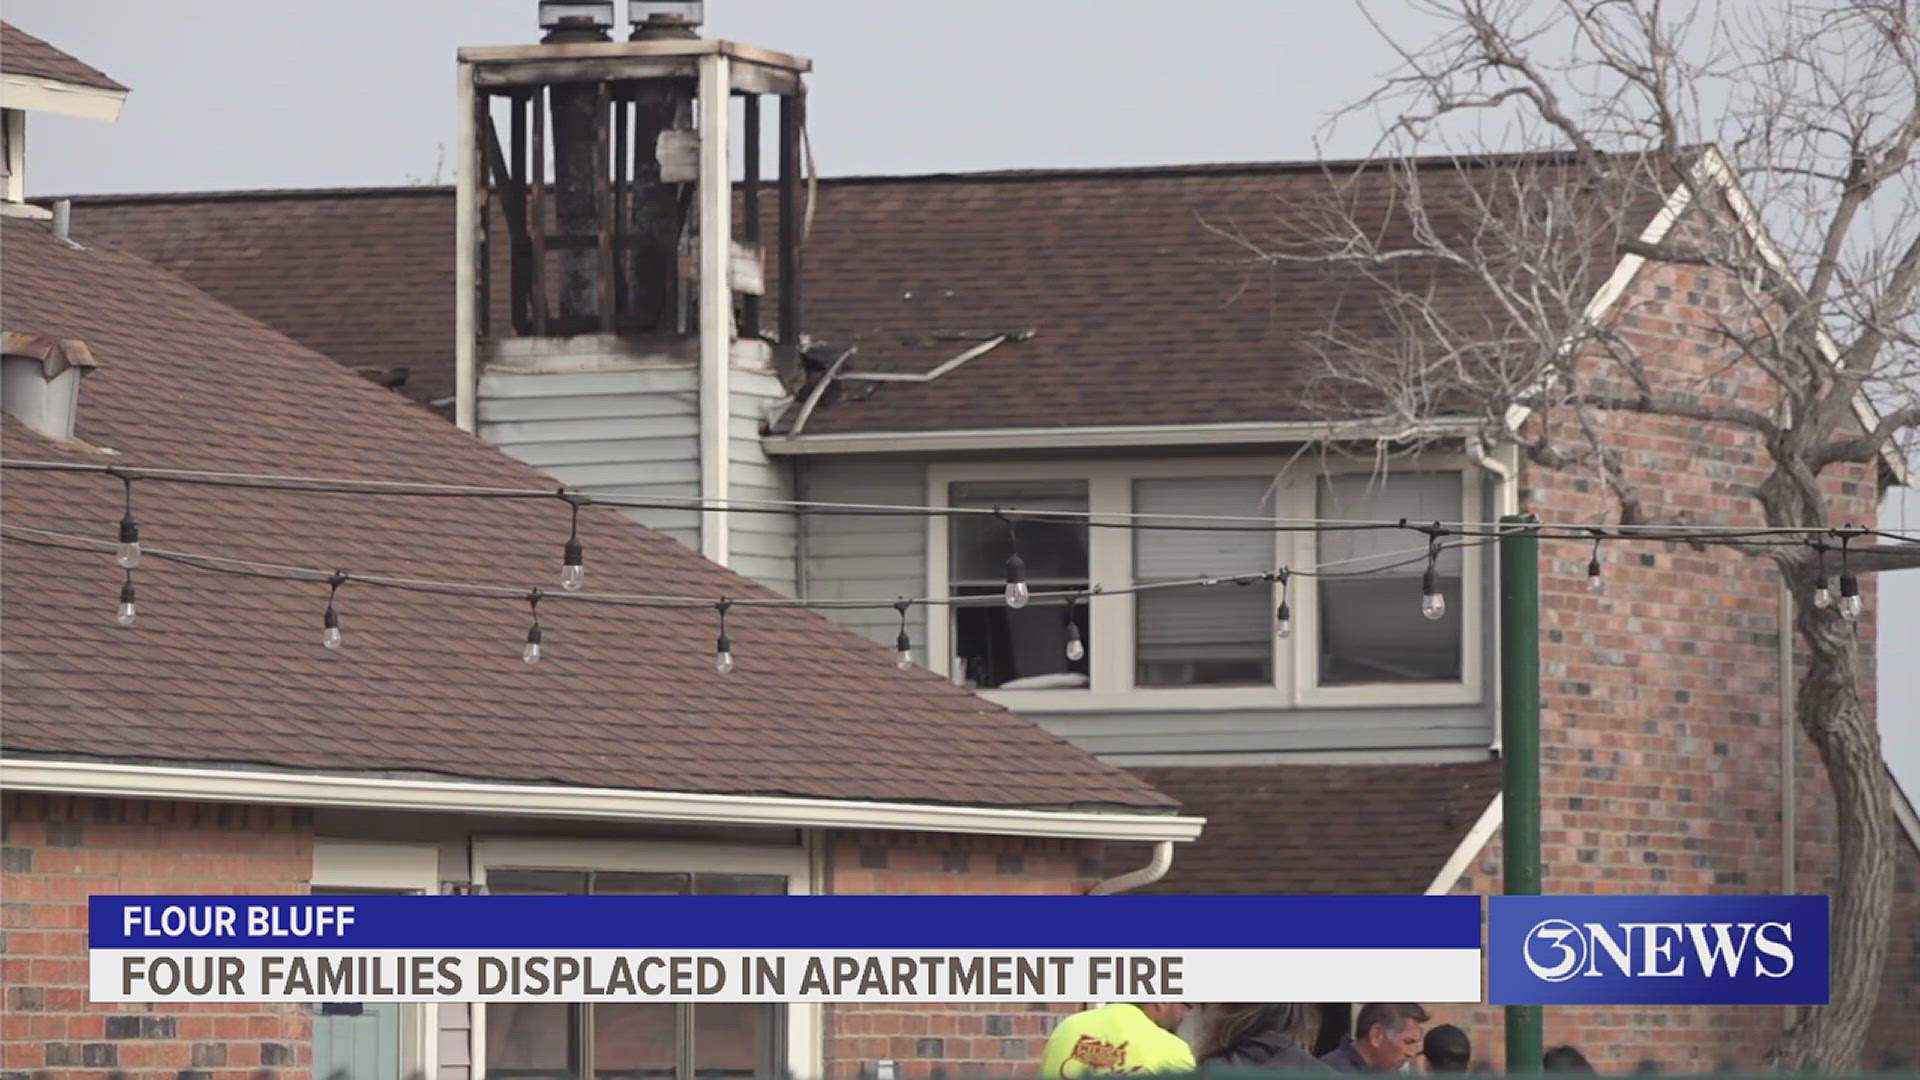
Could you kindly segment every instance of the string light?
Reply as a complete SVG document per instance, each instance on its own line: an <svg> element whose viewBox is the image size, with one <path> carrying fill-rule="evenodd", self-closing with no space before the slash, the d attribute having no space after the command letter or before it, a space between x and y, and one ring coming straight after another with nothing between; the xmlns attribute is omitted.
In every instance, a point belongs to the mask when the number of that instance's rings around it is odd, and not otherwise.
<svg viewBox="0 0 1920 1080"><path fill-rule="evenodd" d="M894 604L900 616L899 630L896 641L896 664L899 669L906 670L913 666L913 659L907 622L909 605L909 601L903 597Z"/></svg>
<svg viewBox="0 0 1920 1080"><path fill-rule="evenodd" d="M717 602L716 607L719 617L719 634L717 639L715 668L718 673L724 675L733 671L735 666L730 640L726 631L726 614L733 602L724 598Z"/></svg>
<svg viewBox="0 0 1920 1080"><path fill-rule="evenodd" d="M1602 530L1595 528L1593 532L1594 537L1592 554L1587 569L1587 590L1592 593L1601 593L1605 587L1601 574L1601 566L1599 557L1600 545L1603 534Z"/></svg>
<svg viewBox="0 0 1920 1080"><path fill-rule="evenodd" d="M1009 608L1018 609L1025 607L1032 596L1025 579L1024 562L1018 552L1017 533L1013 521L1001 515L1002 521L1006 524L1010 554L1006 563L1006 577L1005 602Z"/></svg>
<svg viewBox="0 0 1920 1080"><path fill-rule="evenodd" d="M1423 577L1423 594L1421 608L1422 615L1429 620L1437 620L1443 617L1446 611L1446 601L1437 584L1437 561L1442 547L1441 538L1443 531L1437 523L1427 529L1430 535L1426 567Z"/></svg>
<svg viewBox="0 0 1920 1080"><path fill-rule="evenodd" d="M0 469L132 476L141 480L244 489L409 498L444 497L511 500L555 498L555 490L480 486L414 481L157 468L142 468L137 474L117 466L21 459L0 459ZM1024 518L1072 523L1089 527L1137 530L1294 532L1315 533L1408 529L1407 521L1294 518L1037 509L1017 511ZM801 516L907 516L930 517L1005 516L1006 510L988 508L784 500L590 494L575 488L565 494L582 504L634 509L705 509ZM1765 526L1748 528L1670 523L1616 526L1613 538L1638 538L1672 542L1805 544L1810 537L1832 532L1824 526ZM1540 522L1531 531L1541 539L1583 539L1593 534L1591 525ZM1438 522L1452 534L1497 539L1503 530L1488 522ZM1874 536L1905 543L1920 542L1918 538L1894 532L1855 528L1855 536Z"/></svg>
<svg viewBox="0 0 1920 1080"><path fill-rule="evenodd" d="M539 621L537 607L544 594L536 588L529 591L528 598L532 620L522 655L523 661L528 664L538 663L542 656L542 628Z"/></svg>
<svg viewBox="0 0 1920 1080"><path fill-rule="evenodd" d="M1073 663L1085 658L1086 651L1075 616L1076 606L1076 599L1071 597L1065 602L1065 657Z"/></svg>
<svg viewBox="0 0 1920 1080"><path fill-rule="evenodd" d="M126 574L126 579L120 591L117 620L120 626L131 626L136 619L135 592L132 572L129 568Z"/></svg>
<svg viewBox="0 0 1920 1080"><path fill-rule="evenodd" d="M1857 579L1850 569L1847 560L1850 536L1842 533L1840 553L1841 560L1839 613L1846 619L1850 621L1858 619L1864 607Z"/></svg>
<svg viewBox="0 0 1920 1080"><path fill-rule="evenodd" d="M134 587L131 570L142 558L132 504L132 481L153 479L220 486L388 496L456 495L462 497L503 498L556 497L553 491L469 488L446 485L411 485L429 490L376 490L354 485L401 482L312 480L294 477L250 477L245 474L173 473L53 463L0 462L0 467L104 473L122 481L126 505L117 544L106 544L100 539L15 527L0 531L8 540L21 531L73 541L81 551L113 547L118 562L129 571L122 588L121 625L134 623ZM1457 530L1459 536L1486 536L1484 540L1447 544L1441 538L1457 533L1436 520L1431 526L1411 526L1405 518L1395 522L1333 522L1247 525L1189 526L1127 523L1118 528L1197 528L1203 530L1311 531L1318 532L1409 529L1428 535L1422 598L1422 616L1436 620L1445 617L1447 601L1438 587L1438 555L1448 547L1484 546L1499 534L1482 534L1476 524ZM933 516L962 512L995 514L1007 525L1009 541L1007 606L1019 609L1039 597L1064 597L1067 621L1063 643L1070 660L1085 659L1086 646L1075 617L1081 592L1035 593L1028 588L1023 560L1017 548L1016 522L1005 511L962 508L861 507L852 513L909 513ZM579 507L603 501L562 488L557 495L569 504L572 527L563 557L562 587L586 601L646 607L687 607L707 604L700 597L579 595L585 569L577 527ZM1727 543L1769 536L1774 544L1811 544L1818 554L1820 587L1814 596L1814 607L1834 606L1824 555L1830 544L1801 527L1774 527L1739 532L1655 529L1644 538L1671 542L1683 538L1703 543ZM738 601L744 605L822 610L869 608L918 603L959 607L996 602L988 596L958 596L886 601L850 598L833 600L769 598ZM204 555L164 551L143 553L208 569L296 580L314 580L322 571ZM1913 537L1849 526L1844 530L1828 529L1826 534L1841 537L1842 561L1840 613L1849 620L1857 619L1865 612L1858 579L1846 562L1852 537L1875 536L1906 543L1916 542ZM355 581L455 595L499 595L507 591L499 586L362 577ZM1279 581L1283 589L1275 611L1277 636L1291 636L1290 571L1281 570L1230 580L1246 585L1258 580ZM1588 569L1589 588L1599 592L1599 541L1643 535L1625 526L1614 532L1585 525L1579 532L1594 541ZM330 592L323 642L331 649L341 645L335 596ZM731 647L726 642L725 613L735 601L721 602L721 648L717 651L716 670L732 671ZM524 658L531 664L540 658L540 628L536 599L530 599L533 621ZM1300 571L1311 577L1364 576L1418 563L1418 557L1352 574L1326 574L1324 562L1317 571ZM1117 595L1154 589L1219 583L1216 578L1184 582L1157 582L1113 590ZM1110 525L1077 512L1032 511L1030 516L1082 520L1088 525ZM910 637L905 633L904 609L900 651L911 665ZM1571 531L1571 526L1534 526L1536 534L1556 529ZM783 509L775 512L805 514L831 510ZM1339 562L1376 561L1383 556L1379 554ZM1154 515L1114 514L1108 516L1131 519ZM207 563L249 568L228 570ZM284 573L259 573L260 568L277 569ZM323 484L339 485L330 492ZM821 504L842 509L841 504ZM335 571L344 580L346 571Z"/></svg>
<svg viewBox="0 0 1920 1080"><path fill-rule="evenodd" d="M133 514L132 499L134 475L113 469L109 475L115 475L122 479L125 486L125 510L119 524L116 563L127 570L137 567L141 560L141 552L138 526Z"/></svg>
<svg viewBox="0 0 1920 1080"><path fill-rule="evenodd" d="M338 650L342 644L342 636L339 617L335 605L335 597L341 585L347 581L350 575L340 569L328 578L330 589L328 603L323 616L323 630L322 645L329 650Z"/></svg>
<svg viewBox="0 0 1920 1080"><path fill-rule="evenodd" d="M1818 565L1818 581L1812 599L1813 607L1818 610L1824 610L1832 605L1833 599L1826 568L1825 557L1828 546L1823 539L1816 538L1810 542L1815 551Z"/></svg>
<svg viewBox="0 0 1920 1080"><path fill-rule="evenodd" d="M570 504L572 513L570 535L563 549L563 564L560 579L563 589L569 592L577 592L584 584L583 547L578 535L578 520L582 497L564 490L558 495Z"/></svg>

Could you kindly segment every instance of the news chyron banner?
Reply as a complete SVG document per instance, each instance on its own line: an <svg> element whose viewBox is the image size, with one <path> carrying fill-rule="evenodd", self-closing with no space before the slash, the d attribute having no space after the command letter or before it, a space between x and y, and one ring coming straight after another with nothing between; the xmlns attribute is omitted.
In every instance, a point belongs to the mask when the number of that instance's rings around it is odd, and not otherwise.
<svg viewBox="0 0 1920 1080"><path fill-rule="evenodd" d="M1580 896L1488 898L1488 1003L1505 1005L1825 1005L1830 992L1828 896Z"/></svg>
<svg viewBox="0 0 1920 1080"><path fill-rule="evenodd" d="M1481 911L1478 897L1064 896L335 896L312 897L96 896L90 902L89 949L91 998L97 1002L560 1001L626 1000L756 1002L969 1001L1414 1001L1470 1004L1481 1000Z"/></svg>

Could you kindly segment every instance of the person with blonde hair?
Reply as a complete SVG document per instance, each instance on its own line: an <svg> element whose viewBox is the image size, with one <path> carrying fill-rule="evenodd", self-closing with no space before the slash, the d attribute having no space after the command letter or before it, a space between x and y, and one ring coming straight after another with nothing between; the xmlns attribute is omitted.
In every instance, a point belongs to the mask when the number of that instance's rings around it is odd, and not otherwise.
<svg viewBox="0 0 1920 1080"><path fill-rule="evenodd" d="M1319 1024L1318 1007L1306 1003L1228 1003L1207 1005L1202 1011L1202 1033L1196 1043L1195 1056L1200 1066L1215 1065L1231 1068L1255 1068L1289 1072L1332 1072L1328 1066L1314 1057L1304 1044L1311 1039Z"/></svg>

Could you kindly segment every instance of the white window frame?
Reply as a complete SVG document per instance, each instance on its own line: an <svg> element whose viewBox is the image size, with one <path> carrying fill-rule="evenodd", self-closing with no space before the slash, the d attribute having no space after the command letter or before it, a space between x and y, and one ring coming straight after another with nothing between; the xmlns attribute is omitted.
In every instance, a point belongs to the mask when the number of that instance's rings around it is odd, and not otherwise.
<svg viewBox="0 0 1920 1080"><path fill-rule="evenodd" d="M1089 687L1081 688L976 691L989 700L1024 713L1285 708L1305 706L1467 704L1481 701L1484 611L1481 594L1486 548L1462 549L1462 680L1457 683L1385 684L1331 687L1317 686L1317 591L1312 578L1295 577L1288 592L1295 630L1285 643L1274 634L1274 685L1255 687L1135 687L1135 611L1132 595L1094 596L1088 603ZM1368 463L1302 463L1281 454L1156 460L1040 460L930 463L927 467L928 505L943 509L949 506L949 486L955 482L1030 481L1085 482L1090 513L1097 516L1131 512L1134 480L1191 477L1267 476L1274 479L1274 517L1309 520L1315 516L1316 485L1320 476L1370 472ZM1123 529L1090 527L1088 573L1092 585L1127 585L1133 582L1133 532ZM1392 472L1456 472L1462 477L1460 521L1484 521L1477 467L1463 454L1433 454ZM935 513L927 518L927 596L949 595L949 518ZM950 610L936 609L927 620L926 664L931 670L952 678L952 624ZM1316 560L1313 532L1275 532L1274 567L1311 568ZM1407 548L1424 549L1424 539L1409 532ZM1418 596L1410 599L1409 617L1419 618ZM1270 585L1272 604L1278 605L1279 585Z"/></svg>
<svg viewBox="0 0 1920 1080"><path fill-rule="evenodd" d="M436 844L319 838L315 840L310 888L357 888L393 890L415 895L437 895L440 891L439 848ZM407 1060L402 1062L402 1075L438 1076L439 1006L417 1003L403 1006L402 1046L407 1049Z"/></svg>
<svg viewBox="0 0 1920 1080"><path fill-rule="evenodd" d="M780 874L787 878L789 895L814 895L817 886L816 863L807 845L769 846L565 838L475 837L472 843L470 880L484 887L490 869L518 869L660 873ZM786 1057L789 1076L823 1076L821 1005L805 1003L786 1003ZM486 1077L486 1006L478 1003L473 1007L471 1056L473 1077Z"/></svg>

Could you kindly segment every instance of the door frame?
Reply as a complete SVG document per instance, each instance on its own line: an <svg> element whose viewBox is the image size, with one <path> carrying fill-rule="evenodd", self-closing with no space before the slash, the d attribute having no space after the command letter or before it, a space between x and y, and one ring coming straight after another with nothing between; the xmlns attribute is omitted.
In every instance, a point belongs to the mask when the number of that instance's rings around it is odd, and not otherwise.
<svg viewBox="0 0 1920 1080"><path fill-rule="evenodd" d="M311 887L382 889L417 895L436 895L440 892L439 849L436 844L315 838ZM409 1003L402 1009L402 1080L417 1074L432 1080L438 1076L439 1011L437 1004Z"/></svg>

